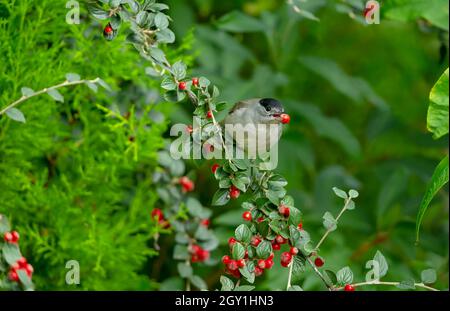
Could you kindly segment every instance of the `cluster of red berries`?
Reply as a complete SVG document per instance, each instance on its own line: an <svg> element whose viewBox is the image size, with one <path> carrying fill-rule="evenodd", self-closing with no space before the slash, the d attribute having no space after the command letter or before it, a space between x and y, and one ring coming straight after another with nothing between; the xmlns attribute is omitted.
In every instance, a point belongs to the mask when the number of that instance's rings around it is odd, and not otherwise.
<svg viewBox="0 0 450 311"><path fill-rule="evenodd" d="M182 188L183 193L190 192L191 192L195 189L195 185L193 181L192 181L186 176L180 177L178 181Z"/></svg>
<svg viewBox="0 0 450 311"><path fill-rule="evenodd" d="M199 262L203 262L209 259L210 258L210 254L209 251L206 250L201 247L201 246L193 244L193 245L190 246L189 250L191 254L191 261L192 263Z"/></svg>
<svg viewBox="0 0 450 311"><path fill-rule="evenodd" d="M163 213L161 209L157 208L156 208L152 210L151 215L153 219L156 219L160 225L164 228L169 228L170 226L170 225L169 221L166 220Z"/></svg>
<svg viewBox="0 0 450 311"><path fill-rule="evenodd" d="M180 81L179 83L178 81L178 86L179 90L184 91L186 90L188 85L186 81ZM199 85L199 79L197 78L192 78L192 85L196 87L200 86Z"/></svg>
<svg viewBox="0 0 450 311"><path fill-rule="evenodd" d="M8 276L11 281L15 282L19 282L19 278L18 271L20 270L24 270L29 277L31 278L34 271L32 265L27 262L26 258L22 257L19 260L11 266Z"/></svg>
<svg viewBox="0 0 450 311"><path fill-rule="evenodd" d="M4 241L8 243L17 244L19 240L20 236L18 232L17 231L14 231L10 232L5 232L4 235Z"/></svg>

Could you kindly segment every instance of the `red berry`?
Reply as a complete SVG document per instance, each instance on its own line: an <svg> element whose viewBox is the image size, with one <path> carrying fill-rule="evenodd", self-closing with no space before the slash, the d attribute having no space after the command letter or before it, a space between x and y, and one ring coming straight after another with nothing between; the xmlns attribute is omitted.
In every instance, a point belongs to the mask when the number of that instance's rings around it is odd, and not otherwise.
<svg viewBox="0 0 450 311"><path fill-rule="evenodd" d="M109 35L113 33L113 29L110 23L109 23L105 26L104 30L104 34Z"/></svg>
<svg viewBox="0 0 450 311"><path fill-rule="evenodd" d="M239 259L241 260L237 260L237 264L239 268L243 268L245 265L246 264L244 259Z"/></svg>
<svg viewBox="0 0 450 311"><path fill-rule="evenodd" d="M197 254L203 249L198 245L193 244L193 245L190 246L190 252L193 253Z"/></svg>
<svg viewBox="0 0 450 311"><path fill-rule="evenodd" d="M227 268L232 271L238 270L238 265L236 260L230 260L227 265Z"/></svg>
<svg viewBox="0 0 450 311"><path fill-rule="evenodd" d="M298 225L298 229L301 230L303 229L303 224L301 221Z"/></svg>
<svg viewBox="0 0 450 311"><path fill-rule="evenodd" d="M22 257L19 259L18 259L16 263L18 264L20 268L25 268L27 264L27 262L26 258Z"/></svg>
<svg viewBox="0 0 450 311"><path fill-rule="evenodd" d="M210 254L209 251L202 249L197 253L197 254L199 258L201 261L205 261L209 259L210 258Z"/></svg>
<svg viewBox="0 0 450 311"><path fill-rule="evenodd" d="M240 190L236 188L236 187L232 185L230 188L230 193L229 191L230 196L232 199L236 199L238 198L240 194Z"/></svg>
<svg viewBox="0 0 450 311"><path fill-rule="evenodd" d="M344 291L355 291L355 287L350 284L346 284L344 288Z"/></svg>
<svg viewBox="0 0 450 311"><path fill-rule="evenodd" d="M261 269L265 269L266 268L266 264L264 259L259 259L257 262L257 266Z"/></svg>
<svg viewBox="0 0 450 311"><path fill-rule="evenodd" d="M299 250L297 249L299 248L293 247L290 248L290 253L294 256L298 254Z"/></svg>
<svg viewBox="0 0 450 311"><path fill-rule="evenodd" d="M209 110L206 115L206 118L211 119L213 116L213 114L211 110Z"/></svg>
<svg viewBox="0 0 450 311"><path fill-rule="evenodd" d="M265 268L267 269L271 269L274 263L274 261L273 260L268 258L268 259L265 260Z"/></svg>
<svg viewBox="0 0 450 311"><path fill-rule="evenodd" d="M246 221L251 221L252 219L252 217L251 212L247 211L242 214L242 218Z"/></svg>
<svg viewBox="0 0 450 311"><path fill-rule="evenodd" d="M183 91L186 90L187 86L186 82L182 81L178 83L178 86L179 90Z"/></svg>
<svg viewBox="0 0 450 311"><path fill-rule="evenodd" d="M17 243L19 241L20 237L19 233L16 231L12 231L11 234L12 234L12 238L11 243Z"/></svg>
<svg viewBox="0 0 450 311"><path fill-rule="evenodd" d="M245 252L244 259L248 259L248 252L246 249Z"/></svg>
<svg viewBox="0 0 450 311"><path fill-rule="evenodd" d="M184 176L179 179L179 182L182 187L183 192L190 192L194 190L195 186L193 182L186 176Z"/></svg>
<svg viewBox="0 0 450 311"><path fill-rule="evenodd" d="M286 217L289 217L290 213L290 209L286 206L284 205L280 205L278 209L280 214Z"/></svg>
<svg viewBox="0 0 450 311"><path fill-rule="evenodd" d="M283 237L281 235L277 235L275 239L276 243L278 244L282 244L286 243L287 240Z"/></svg>
<svg viewBox="0 0 450 311"><path fill-rule="evenodd" d="M263 274L264 270L260 268L257 266L254 268L255 276L257 277Z"/></svg>
<svg viewBox="0 0 450 311"><path fill-rule="evenodd" d="M4 235L4 240L7 242L11 243L13 239L13 237L11 233L9 232L5 232Z"/></svg>
<svg viewBox="0 0 450 311"><path fill-rule="evenodd" d="M322 258L318 257L317 257L314 262L317 267L322 267L324 264L324 262Z"/></svg>
<svg viewBox="0 0 450 311"><path fill-rule="evenodd" d="M282 114L280 115L281 121L282 124L286 124L290 123L290 116L287 114Z"/></svg>
<svg viewBox="0 0 450 311"><path fill-rule="evenodd" d="M272 246L273 250L277 251L280 250L281 246L277 243L272 243Z"/></svg>
<svg viewBox="0 0 450 311"><path fill-rule="evenodd" d="M16 271L11 270L8 275L9 279L12 281L17 282L19 281L19 277Z"/></svg>
<svg viewBox="0 0 450 311"><path fill-rule="evenodd" d="M202 220L201 220L200 224L204 226L204 227L208 227L210 224L210 220L208 219L204 219Z"/></svg>
<svg viewBox="0 0 450 311"><path fill-rule="evenodd" d="M258 217L257 220L258 223L260 223L264 221L264 217Z"/></svg>
<svg viewBox="0 0 450 311"><path fill-rule="evenodd" d="M213 164L211 168L212 173L215 174L215 173L220 166L220 165L216 163L217 164Z"/></svg>
<svg viewBox="0 0 450 311"><path fill-rule="evenodd" d="M33 265L27 264L25 268L25 270L28 276L31 277L34 271L34 268L31 266Z"/></svg>
<svg viewBox="0 0 450 311"><path fill-rule="evenodd" d="M192 83L194 86L198 86L199 84L199 79L197 78L192 78Z"/></svg>
<svg viewBox="0 0 450 311"><path fill-rule="evenodd" d="M230 237L228 241L229 247L233 247L233 246L237 241L234 237Z"/></svg>
<svg viewBox="0 0 450 311"><path fill-rule="evenodd" d="M283 252L281 255L281 264L283 267L287 267L291 261L292 259L292 255L288 252Z"/></svg>
<svg viewBox="0 0 450 311"><path fill-rule="evenodd" d="M152 210L151 215L154 220L156 217L156 220L160 221L164 219L163 212L162 213L161 209L156 208Z"/></svg>
<svg viewBox="0 0 450 311"><path fill-rule="evenodd" d="M16 271L20 269L21 268L19 264L17 262L15 263L11 266L11 270L14 271Z"/></svg>
<svg viewBox="0 0 450 311"><path fill-rule="evenodd" d="M193 128L192 125L187 125L186 128L187 133L191 134L193 132Z"/></svg>
<svg viewBox="0 0 450 311"><path fill-rule="evenodd" d="M251 245L255 247L256 247L260 244L261 240L258 236L253 236L251 240Z"/></svg>
<svg viewBox="0 0 450 311"><path fill-rule="evenodd" d="M268 258L269 259L273 259L274 257L274 253L271 253Z"/></svg>
<svg viewBox="0 0 450 311"><path fill-rule="evenodd" d="M229 256L228 255L224 255L222 258L222 263L224 264L228 264L230 261L231 260Z"/></svg>

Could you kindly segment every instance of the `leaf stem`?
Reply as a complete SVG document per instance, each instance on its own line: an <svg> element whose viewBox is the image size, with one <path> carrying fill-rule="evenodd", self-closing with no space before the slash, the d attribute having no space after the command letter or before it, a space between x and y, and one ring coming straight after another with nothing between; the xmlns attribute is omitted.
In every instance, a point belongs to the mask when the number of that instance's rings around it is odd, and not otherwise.
<svg viewBox="0 0 450 311"><path fill-rule="evenodd" d="M291 286L292 273L293 271L294 259L292 259L290 264L288 277L286 290L290 290L289 289Z"/></svg>
<svg viewBox="0 0 450 311"><path fill-rule="evenodd" d="M24 95L20 98L7 106L1 110L0 111L0 115L3 115L8 110L31 98L42 94L47 92L51 90L57 89L68 86L81 84L89 82L92 83L96 83L101 79L99 78L95 78L97 79L89 80L81 80L69 82L67 80L62 83L59 84L51 87L45 88L36 92L31 95L28 96Z"/></svg>

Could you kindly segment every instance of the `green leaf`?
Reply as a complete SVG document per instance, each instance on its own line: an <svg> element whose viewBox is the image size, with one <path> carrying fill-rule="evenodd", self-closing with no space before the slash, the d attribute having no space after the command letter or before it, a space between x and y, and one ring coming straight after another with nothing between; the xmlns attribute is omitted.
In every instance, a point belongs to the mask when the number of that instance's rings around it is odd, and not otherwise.
<svg viewBox="0 0 450 311"><path fill-rule="evenodd" d="M27 97L31 96L35 94L35 91L33 89L26 87L22 87L21 90L22 95Z"/></svg>
<svg viewBox="0 0 450 311"><path fill-rule="evenodd" d="M161 30L168 28L169 24L169 21L167 17L164 13L159 12L159 13L156 14L155 19L155 23L156 27L160 29Z"/></svg>
<svg viewBox="0 0 450 311"><path fill-rule="evenodd" d="M255 288L254 286L246 285L242 285L237 287L233 290L236 291L251 291Z"/></svg>
<svg viewBox="0 0 450 311"><path fill-rule="evenodd" d="M267 235L269 232L269 222L268 220L264 220L264 221L256 223L255 226L257 230L260 234L262 236L267 236Z"/></svg>
<svg viewBox="0 0 450 311"><path fill-rule="evenodd" d="M212 205L215 206L221 206L227 204L230 199L229 192L229 190L227 189L218 189L213 196L212 201Z"/></svg>
<svg viewBox="0 0 450 311"><path fill-rule="evenodd" d="M341 198L346 199L348 198L348 196L346 192L336 187L333 187L332 189L337 196Z"/></svg>
<svg viewBox="0 0 450 311"><path fill-rule="evenodd" d="M70 73L66 74L66 77L67 81L71 82L80 81L81 79L80 75L79 75L75 73Z"/></svg>
<svg viewBox="0 0 450 311"><path fill-rule="evenodd" d="M427 127L429 131L433 133L433 137L436 139L443 136L449 132L449 69L447 69L442 75L436 83L432 89L430 93L430 102L428 110L427 119Z"/></svg>
<svg viewBox="0 0 450 311"><path fill-rule="evenodd" d="M28 275L24 269L21 269L17 271L17 272L20 282L24 288L24 290L32 290L33 288L33 284L30 277Z"/></svg>
<svg viewBox="0 0 450 311"><path fill-rule="evenodd" d="M200 77L199 80L199 86L203 88L207 88L210 84L211 83L208 79L204 77Z"/></svg>
<svg viewBox="0 0 450 311"><path fill-rule="evenodd" d="M225 276L221 276L220 278L220 282L222 286L221 291L232 291L234 289L234 285L233 281L226 277Z"/></svg>
<svg viewBox="0 0 450 311"><path fill-rule="evenodd" d="M385 258L381 252L379 251L377 251L373 259L374 261L378 262L380 271L378 272L380 273L379 276L380 278L386 275L388 271L388 264Z"/></svg>
<svg viewBox="0 0 450 311"><path fill-rule="evenodd" d="M327 212L323 215L323 224L326 229L332 231L336 230L337 226L337 222L334 218L334 217L331 213Z"/></svg>
<svg viewBox="0 0 450 311"><path fill-rule="evenodd" d="M2 250L4 258L9 265L12 265L16 263L22 256L20 252L19 248L17 244L9 243L4 243Z"/></svg>
<svg viewBox="0 0 450 311"><path fill-rule="evenodd" d="M186 207L187 207L189 212L192 216L201 218L202 215L203 207L200 202L197 199L190 197L186 199Z"/></svg>
<svg viewBox="0 0 450 311"><path fill-rule="evenodd" d="M161 83L161 87L166 90L176 90L177 86L175 82L174 82L172 78L167 76L167 77L164 78Z"/></svg>
<svg viewBox="0 0 450 311"><path fill-rule="evenodd" d="M292 266L293 271L293 275L299 276L298 275L301 273L305 272L305 259L302 257L298 256L294 256L293 259L293 268Z"/></svg>
<svg viewBox="0 0 450 311"><path fill-rule="evenodd" d="M296 285L293 285L289 287L288 290L289 291L303 291L303 290L300 286Z"/></svg>
<svg viewBox="0 0 450 311"><path fill-rule="evenodd" d="M357 198L359 195L358 191L353 189L351 189L350 191L349 189L349 194L350 198Z"/></svg>
<svg viewBox="0 0 450 311"><path fill-rule="evenodd" d="M325 270L325 273L331 283L331 284L335 285L337 282L337 277L335 273L333 271L329 270Z"/></svg>
<svg viewBox="0 0 450 311"><path fill-rule="evenodd" d="M449 179L449 158L447 155L438 165L435 170L430 181L427 186L424 197L422 199L417 216L416 223L416 241L419 241L420 227L425 213L430 203L436 194L444 185L448 183Z"/></svg>
<svg viewBox="0 0 450 311"><path fill-rule="evenodd" d="M421 272L421 279L422 283L426 284L430 284L435 283L437 278L436 273L437 272L433 269L426 269Z"/></svg>
<svg viewBox="0 0 450 311"><path fill-rule="evenodd" d="M300 223L302 214L299 209L296 208L292 206L289 207L290 212L289 219L289 223L296 226Z"/></svg>
<svg viewBox="0 0 450 311"><path fill-rule="evenodd" d="M265 27L263 23L257 19L243 13L239 11L233 11L226 15L221 17L216 24L220 29L232 32L242 33L245 32L257 32L264 31Z"/></svg>
<svg viewBox="0 0 450 311"><path fill-rule="evenodd" d="M109 91L111 91L112 90L110 86L102 79L98 78L97 81L97 83L105 89Z"/></svg>
<svg viewBox="0 0 450 311"><path fill-rule="evenodd" d="M188 278L192 276L193 274L193 270L191 266L186 263L182 262L179 262L177 266L180 276L184 278Z"/></svg>
<svg viewBox="0 0 450 311"><path fill-rule="evenodd" d="M189 278L189 279L192 284L196 287L201 290L205 290L207 289L207 285L205 281L200 277L196 275L194 275Z"/></svg>
<svg viewBox="0 0 450 311"><path fill-rule="evenodd" d="M167 61L165 55L163 51L157 48L151 48L150 51L150 56L156 61L161 64L163 64Z"/></svg>
<svg viewBox="0 0 450 311"><path fill-rule="evenodd" d="M188 249L186 245L181 245L177 244L174 248L174 253L173 258L177 260L185 260L189 259L190 256L189 255Z"/></svg>
<svg viewBox="0 0 450 311"><path fill-rule="evenodd" d="M241 274L249 283L253 284L255 279L255 275L254 271L250 272L249 269L248 265L247 265L242 268L239 269L239 270Z"/></svg>
<svg viewBox="0 0 450 311"><path fill-rule="evenodd" d="M22 112L18 109L14 107L10 108L5 112L8 117L15 121L21 122L24 123L26 122L25 118Z"/></svg>
<svg viewBox="0 0 450 311"><path fill-rule="evenodd" d="M63 97L59 92L59 91L55 89L51 89L47 91L47 94L51 96L55 101L64 102L64 98Z"/></svg>
<svg viewBox="0 0 450 311"><path fill-rule="evenodd" d="M87 81L86 82L85 84L95 93L97 93L98 89L98 88L97 84Z"/></svg>
<svg viewBox="0 0 450 311"><path fill-rule="evenodd" d="M106 11L102 9L97 5L92 4L88 4L88 10L90 14L96 18L103 20L108 18L109 17L109 13Z"/></svg>
<svg viewBox="0 0 450 311"><path fill-rule="evenodd" d="M266 240L262 240L256 248L256 253L258 258L265 259L266 259L269 257L272 252L272 246L270 242Z"/></svg>
<svg viewBox="0 0 450 311"><path fill-rule="evenodd" d="M389 1L385 1L382 8L384 15L386 18L404 22L409 21L414 21L421 18L425 19L434 25L448 31L449 29L448 25L449 13L449 2L446 0L391 0Z"/></svg>
<svg viewBox="0 0 450 311"><path fill-rule="evenodd" d="M268 182L268 184L273 186L276 187L285 187L288 183L285 178L280 175L275 175L271 176Z"/></svg>
<svg viewBox="0 0 450 311"><path fill-rule="evenodd" d="M185 78L186 76L186 64L181 61L177 61L179 62L174 63L172 67L172 72L175 76L177 80L181 80Z"/></svg>
<svg viewBox="0 0 450 311"><path fill-rule="evenodd" d="M251 239L252 235L252 233L249 228L244 224L242 224L238 226L235 231L235 236L237 240L242 242L245 243L249 243Z"/></svg>
<svg viewBox="0 0 450 311"><path fill-rule="evenodd" d="M245 254L245 248L239 243L235 243L232 248L232 255L233 259L237 260L242 259L244 258Z"/></svg>
<svg viewBox="0 0 450 311"><path fill-rule="evenodd" d="M158 42L163 43L170 43L168 44L175 42L175 36L174 32L167 28L157 32L156 34Z"/></svg>
<svg viewBox="0 0 450 311"><path fill-rule="evenodd" d="M353 273L349 267L347 266L338 271L336 274L336 278L338 283L343 285L347 284L351 284L353 281Z"/></svg>
<svg viewBox="0 0 450 311"><path fill-rule="evenodd" d="M414 279L406 279L408 280L401 281L397 286L398 288L403 289L415 289L415 283Z"/></svg>
<svg viewBox="0 0 450 311"><path fill-rule="evenodd" d="M2 237L5 232L9 232L11 229L7 217L1 214L0 215L0 234Z"/></svg>

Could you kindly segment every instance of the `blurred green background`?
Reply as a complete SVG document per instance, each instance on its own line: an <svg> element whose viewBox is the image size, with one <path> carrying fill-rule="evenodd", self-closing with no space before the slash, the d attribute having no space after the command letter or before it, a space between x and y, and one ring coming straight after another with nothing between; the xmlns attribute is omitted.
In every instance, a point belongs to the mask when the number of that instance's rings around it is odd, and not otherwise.
<svg viewBox="0 0 450 311"><path fill-rule="evenodd" d="M192 64L192 74L206 76L221 88L221 100L230 102L253 97L274 97L282 102L292 118L280 144L278 170L289 182L289 191L302 211L304 227L316 242L323 235L322 216L325 210L337 215L341 203L333 194L331 187L358 189L357 208L344 214L337 231L333 232L321 248L327 269L336 270L347 265L353 269L356 281L364 281L365 263L380 249L391 267L385 280L419 279L422 269L433 268L438 272L437 288L448 289L448 186L434 199L424 219L420 243L415 246L415 218L427 184L435 167L448 151L448 136L435 141L425 127L430 89L447 67L448 30L437 27L420 16L410 15L410 20L397 20L382 13L380 25L366 25L362 19L363 1L301 1L302 8L313 13L320 21L304 18L282 0L226 1L200 0L190 1L168 0L179 49L172 54ZM85 88L66 90L66 104L56 104L44 97L22 105L27 118L26 126L0 118L0 213L6 214L23 235L23 250L35 265L35 281L38 289L70 289L63 282L65 260L81 256L88 267L82 274L81 289L176 289L182 286L174 265L166 256L171 250L172 237L164 237L160 256L156 256L150 240L152 229L146 218L156 199L149 182L144 182L155 167L155 153L163 144L161 137L169 123L191 123L191 106L164 103L158 94L158 82L144 74L145 64L133 48L124 44L125 33L110 43L102 39L100 25L88 17L84 8L80 26L65 24L66 6L54 1L0 0L0 107L18 97L22 86L38 89L61 81L67 72L76 72L90 78L99 76L112 85L114 93L93 95ZM139 108L151 103L169 122L155 123L143 135L138 164L123 151L127 143L127 129L117 129L93 106L94 101L108 106L113 102L126 112L132 104ZM214 252L210 267L200 269L210 288L217 288L222 269L219 259L226 251L226 241L241 220L239 202L213 209L212 226L223 245ZM217 186L210 174L211 162L193 162L188 165L196 171L198 198L207 207ZM257 289L277 290L285 287L288 270L276 266L257 284ZM305 272L298 281L306 291L324 288L313 272ZM50 173L55 176L47 188Z"/></svg>

